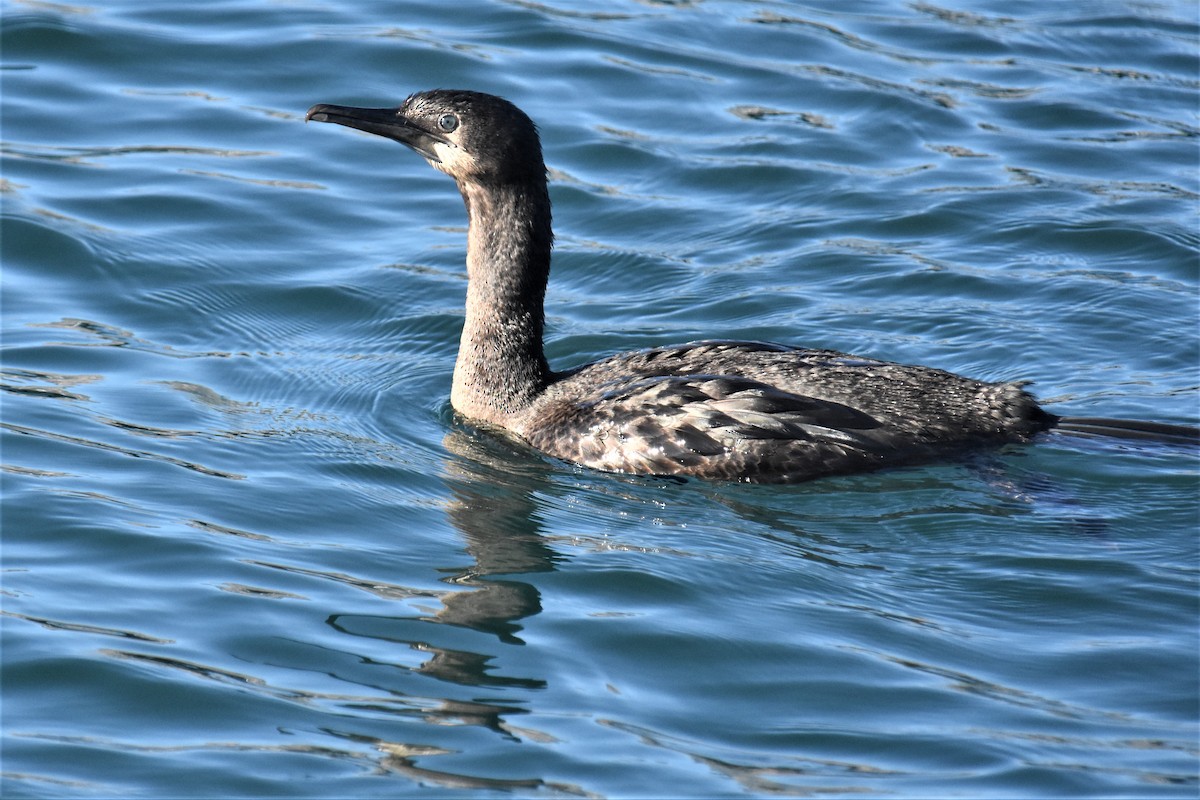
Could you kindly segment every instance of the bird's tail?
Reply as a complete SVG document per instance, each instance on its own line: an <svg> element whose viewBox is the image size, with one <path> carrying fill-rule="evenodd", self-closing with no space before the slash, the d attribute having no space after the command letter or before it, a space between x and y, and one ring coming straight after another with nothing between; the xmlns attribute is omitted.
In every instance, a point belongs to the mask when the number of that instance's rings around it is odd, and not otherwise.
<svg viewBox="0 0 1200 800"><path fill-rule="evenodd" d="M1159 442L1168 444L1200 446L1200 428L1186 425L1095 417L1060 417L1054 426L1056 430L1077 435L1113 437L1129 440L1138 440Z"/></svg>

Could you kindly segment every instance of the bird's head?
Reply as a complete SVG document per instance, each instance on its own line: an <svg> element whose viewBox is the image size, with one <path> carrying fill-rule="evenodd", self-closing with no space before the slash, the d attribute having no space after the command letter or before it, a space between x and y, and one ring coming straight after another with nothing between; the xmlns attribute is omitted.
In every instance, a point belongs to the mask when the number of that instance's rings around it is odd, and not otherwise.
<svg viewBox="0 0 1200 800"><path fill-rule="evenodd" d="M545 181L545 168L536 126L525 113L508 101L492 95L472 91L439 89L412 94L399 106L392 108L365 108L326 104L316 104L306 113L306 120L335 123L393 139L409 147L425 158L432 166L464 183Z"/></svg>

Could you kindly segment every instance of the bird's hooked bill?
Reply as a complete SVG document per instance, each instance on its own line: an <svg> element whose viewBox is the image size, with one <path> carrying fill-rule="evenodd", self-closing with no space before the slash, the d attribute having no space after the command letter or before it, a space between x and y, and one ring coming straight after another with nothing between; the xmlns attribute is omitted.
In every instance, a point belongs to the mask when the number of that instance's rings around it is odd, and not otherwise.
<svg viewBox="0 0 1200 800"><path fill-rule="evenodd" d="M433 148L435 144L446 144L445 138L413 123L406 117L403 107L391 108L367 108L328 104L316 104L309 109L305 116L305 121L328 122L353 128L394 140L409 147L430 161L440 163L440 159Z"/></svg>

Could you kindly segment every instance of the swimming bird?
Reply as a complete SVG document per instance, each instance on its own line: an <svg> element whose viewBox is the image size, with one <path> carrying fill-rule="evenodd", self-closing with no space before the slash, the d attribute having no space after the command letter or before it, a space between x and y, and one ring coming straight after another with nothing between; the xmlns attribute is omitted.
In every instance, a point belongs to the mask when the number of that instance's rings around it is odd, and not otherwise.
<svg viewBox="0 0 1200 800"><path fill-rule="evenodd" d="M1195 429L1151 423L1062 418L1041 408L1020 382L983 382L930 367L905 365L833 351L751 341L706 340L623 353L562 372L552 371L543 352L544 298L550 271L553 235L546 169L536 124L514 104L495 96L466 90L434 90L413 94L397 107L372 109L319 103L307 111L306 120L334 123L392 139L412 149L456 182L468 212L466 314L452 380L451 406L471 422L505 431L550 456L604 471L754 482L786 483L949 457L975 447L1021 442L1056 427L1087 434L1102 433L1195 441Z"/></svg>

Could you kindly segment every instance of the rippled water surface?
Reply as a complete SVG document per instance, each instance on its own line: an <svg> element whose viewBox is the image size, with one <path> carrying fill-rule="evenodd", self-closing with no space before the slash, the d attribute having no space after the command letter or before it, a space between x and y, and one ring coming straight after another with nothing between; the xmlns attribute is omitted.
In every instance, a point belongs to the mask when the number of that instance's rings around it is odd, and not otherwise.
<svg viewBox="0 0 1200 800"><path fill-rule="evenodd" d="M1028 379L1057 412L1194 423L1197 415L1197 10L1191 2L877 2L471 0L419 3L277 0L54 2L3 0L3 72L3 793L5 797L965 796L1195 796L1198 790L1197 457L1193 449L1058 436L957 462L781 488L670 482L602 475L548 460L462 425L448 409L449 382L462 315L465 212L451 182L392 142L301 120L313 102L386 106L423 87L469 87L509 96L540 123L551 173L558 245L547 310L549 358L560 367L623 349L708 337L779 340L928 364L988 379Z"/></svg>

